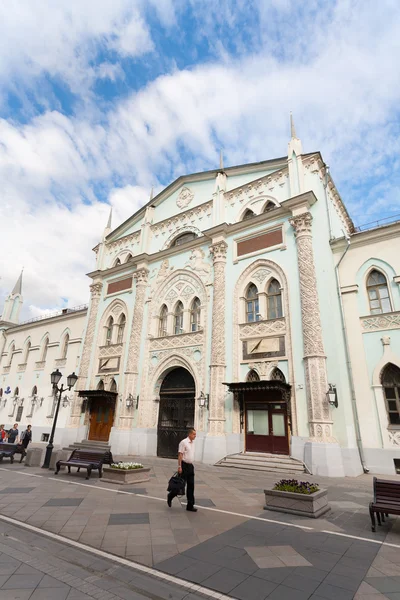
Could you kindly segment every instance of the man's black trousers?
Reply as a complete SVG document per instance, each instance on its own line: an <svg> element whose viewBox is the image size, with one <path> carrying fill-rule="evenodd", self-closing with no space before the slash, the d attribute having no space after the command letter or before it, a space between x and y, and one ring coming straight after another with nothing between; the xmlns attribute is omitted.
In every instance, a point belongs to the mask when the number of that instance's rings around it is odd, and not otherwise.
<svg viewBox="0 0 400 600"><path fill-rule="evenodd" d="M182 460L182 477L186 482L186 486L187 508L189 509L193 508L195 503L194 492L194 468L193 464L186 463ZM172 500L177 494L170 492L168 497Z"/></svg>

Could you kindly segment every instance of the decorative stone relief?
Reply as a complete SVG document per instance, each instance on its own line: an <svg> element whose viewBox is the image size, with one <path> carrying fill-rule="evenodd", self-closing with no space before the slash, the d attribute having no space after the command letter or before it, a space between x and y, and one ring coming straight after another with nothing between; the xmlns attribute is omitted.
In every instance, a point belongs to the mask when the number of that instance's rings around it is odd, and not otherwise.
<svg viewBox="0 0 400 600"><path fill-rule="evenodd" d="M118 356L122 354L123 345L121 344L114 344L112 345L104 346L100 348L99 355L100 358Z"/></svg>
<svg viewBox="0 0 400 600"><path fill-rule="evenodd" d="M194 197L194 193L187 187L186 186L181 189L176 202L177 206L181 209L186 208L192 201Z"/></svg>
<svg viewBox="0 0 400 600"><path fill-rule="evenodd" d="M255 362L248 364L249 370L255 370L259 375L261 380L269 380L274 369L278 367L278 361L261 361L259 362Z"/></svg>
<svg viewBox="0 0 400 600"><path fill-rule="evenodd" d="M306 377L306 382L310 436L313 441L330 442L336 442L332 435L332 423L329 404L326 399L326 394L328 387L326 365L326 357L324 352L318 295L312 243L312 215L308 212L294 217L289 221L295 231L297 248L301 306L304 354L304 365Z"/></svg>
<svg viewBox="0 0 400 600"><path fill-rule="evenodd" d="M152 352L156 350L175 349L179 348L186 347L202 346L204 342L204 336L203 332L196 332L194 333L190 333L177 335L167 336L159 338L153 338L150 342L150 349Z"/></svg>
<svg viewBox="0 0 400 600"><path fill-rule="evenodd" d="M394 313L390 313L372 316L365 317L361 317L362 328L364 332L394 329L400 329L400 312L396 312Z"/></svg>
<svg viewBox="0 0 400 600"><path fill-rule="evenodd" d="M253 276L259 283L260 284L262 284L265 279L270 275L271 271L267 269L258 269Z"/></svg>
<svg viewBox="0 0 400 600"><path fill-rule="evenodd" d="M225 193L225 197L231 206L233 206L238 202L242 204L252 198L256 198L262 195L269 195L274 190L278 190L284 187L288 182L288 169L283 169L265 176L244 186L239 187L234 189L229 192Z"/></svg>
<svg viewBox="0 0 400 600"><path fill-rule="evenodd" d="M150 292L149 297L153 297L152 296L155 290L172 272L174 268L173 266L169 266L169 260L165 259L162 263L159 269L153 269L150 278Z"/></svg>
<svg viewBox="0 0 400 600"><path fill-rule="evenodd" d="M390 430L388 430L388 432L389 442L394 446L400 446L400 431Z"/></svg>
<svg viewBox="0 0 400 600"><path fill-rule="evenodd" d="M162 248L163 249L167 248L178 233L193 232L197 235L202 235L200 230L194 225L212 216L212 200L201 205L189 210L183 212L170 218L151 225L151 231L153 236L157 239L160 235L164 237L168 236ZM207 227L206 225L203 229Z"/></svg>
<svg viewBox="0 0 400 600"><path fill-rule="evenodd" d="M278 333L283 334L286 330L286 324L285 317L281 317L283 318L278 319L254 322L255 323L246 323L240 325L240 339L256 336L261 336Z"/></svg>
<svg viewBox="0 0 400 600"><path fill-rule="evenodd" d="M200 248L196 248L191 251L191 255L187 263L185 264L185 268L191 269L204 280L209 281L211 270L211 266L205 259L205 255L204 251Z"/></svg>
<svg viewBox="0 0 400 600"><path fill-rule="evenodd" d="M118 254L123 250L129 251L133 254L137 253L138 248L139 248L141 232L137 231L112 242L106 243L106 255L109 257L114 257Z"/></svg>

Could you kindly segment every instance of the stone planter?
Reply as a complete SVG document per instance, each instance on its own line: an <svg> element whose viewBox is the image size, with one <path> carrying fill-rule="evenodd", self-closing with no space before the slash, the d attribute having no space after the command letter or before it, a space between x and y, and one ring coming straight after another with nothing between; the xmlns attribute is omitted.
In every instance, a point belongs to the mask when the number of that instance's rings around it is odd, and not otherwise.
<svg viewBox="0 0 400 600"><path fill-rule="evenodd" d="M102 481L105 482L115 483L119 485L124 485L144 482L149 481L150 477L149 473L151 469L146 467L135 469L125 470L112 468L108 466L103 466L103 476Z"/></svg>
<svg viewBox="0 0 400 600"><path fill-rule="evenodd" d="M330 509L327 496L327 490L322 489L309 495L276 490L264 490L265 496L265 504L264 509L269 510L316 518L317 518L329 511Z"/></svg>

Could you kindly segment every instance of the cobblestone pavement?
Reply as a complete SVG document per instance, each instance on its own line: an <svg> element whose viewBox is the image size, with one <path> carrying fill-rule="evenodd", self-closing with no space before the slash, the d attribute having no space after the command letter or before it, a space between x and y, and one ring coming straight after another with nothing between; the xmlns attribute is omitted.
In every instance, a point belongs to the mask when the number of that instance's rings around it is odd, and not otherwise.
<svg viewBox="0 0 400 600"><path fill-rule="evenodd" d="M175 461L150 458L141 460L152 467L151 481L141 484L117 487L98 480L95 474L87 483L84 473L68 475L64 472L55 477L53 472L5 464L0 467L0 514L137 563L154 567L158 570L241 600L285 599L358 598L376 600L383 598L400 599L400 521L390 517L375 534L371 532L368 506L372 492L372 475L363 475L357 478L333 479L303 476L327 488L332 511L322 518L314 520L263 510L263 489L270 486L279 478L290 474L264 473L199 465L196 470L196 501L199 511L189 514L176 498L171 509L166 506L166 484L175 466Z"/></svg>

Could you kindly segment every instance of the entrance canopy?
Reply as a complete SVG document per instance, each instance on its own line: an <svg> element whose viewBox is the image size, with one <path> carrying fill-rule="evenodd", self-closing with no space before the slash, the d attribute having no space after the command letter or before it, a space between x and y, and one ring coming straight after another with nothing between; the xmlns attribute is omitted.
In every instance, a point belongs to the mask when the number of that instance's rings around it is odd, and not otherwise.
<svg viewBox="0 0 400 600"><path fill-rule="evenodd" d="M117 399L118 393L104 390L81 390L77 393L79 397L83 397L89 400L104 400L115 403L116 399Z"/></svg>

